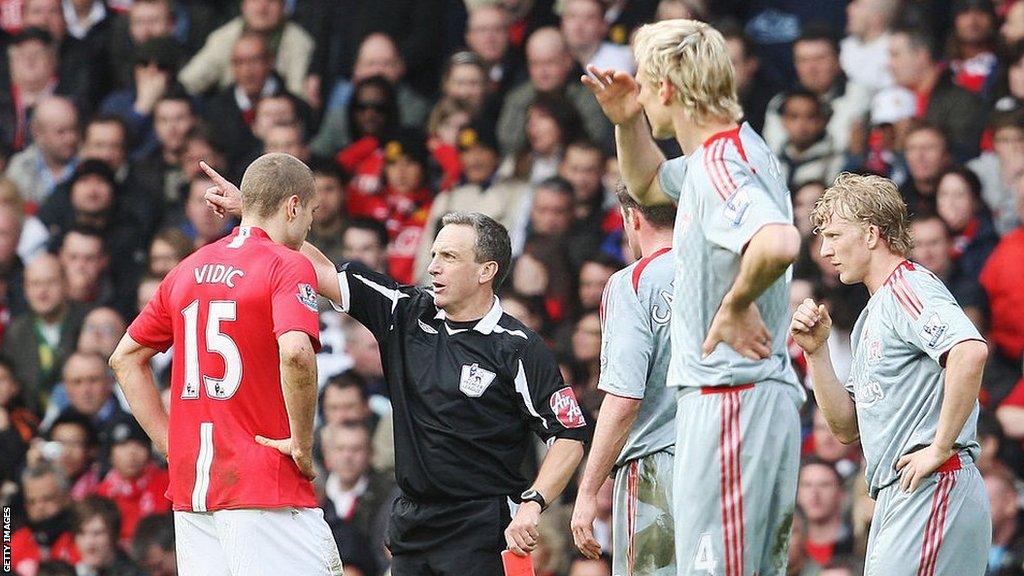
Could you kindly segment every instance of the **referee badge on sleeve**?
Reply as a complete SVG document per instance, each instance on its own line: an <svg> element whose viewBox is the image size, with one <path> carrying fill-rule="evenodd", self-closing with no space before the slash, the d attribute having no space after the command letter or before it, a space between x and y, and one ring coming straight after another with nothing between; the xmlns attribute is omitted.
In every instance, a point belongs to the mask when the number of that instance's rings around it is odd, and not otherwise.
<svg viewBox="0 0 1024 576"><path fill-rule="evenodd" d="M474 363L471 365L463 365L462 368L459 388L466 395L473 398L477 398L481 396L493 381L497 377L495 373L479 367L479 364Z"/></svg>

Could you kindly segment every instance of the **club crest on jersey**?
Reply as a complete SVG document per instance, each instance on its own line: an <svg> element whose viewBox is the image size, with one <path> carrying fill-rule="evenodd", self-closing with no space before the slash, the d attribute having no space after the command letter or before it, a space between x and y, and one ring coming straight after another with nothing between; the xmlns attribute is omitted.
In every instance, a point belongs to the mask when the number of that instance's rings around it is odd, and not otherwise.
<svg viewBox="0 0 1024 576"><path fill-rule="evenodd" d="M473 398L478 398L483 394L496 377L495 373L480 367L478 363L474 363L471 365L463 365L462 368L459 388L466 395Z"/></svg>
<svg viewBox="0 0 1024 576"><path fill-rule="evenodd" d="M751 204L751 200L746 190L741 188L733 193L726 202L724 212L724 216L732 227L737 227L741 224L747 210Z"/></svg>
<svg viewBox="0 0 1024 576"><path fill-rule="evenodd" d="M549 403L551 409L560 423L566 428L577 428L587 425L581 408L578 403L572 388L567 386L555 392L550 396Z"/></svg>
<svg viewBox="0 0 1024 576"><path fill-rule="evenodd" d="M318 311L316 290L309 284L301 283L298 286L298 292L297 297L303 304L314 312Z"/></svg>
<svg viewBox="0 0 1024 576"><path fill-rule="evenodd" d="M926 346L930 348L936 348L948 331L948 325L942 322L938 314L933 314L927 323L923 327L920 334Z"/></svg>

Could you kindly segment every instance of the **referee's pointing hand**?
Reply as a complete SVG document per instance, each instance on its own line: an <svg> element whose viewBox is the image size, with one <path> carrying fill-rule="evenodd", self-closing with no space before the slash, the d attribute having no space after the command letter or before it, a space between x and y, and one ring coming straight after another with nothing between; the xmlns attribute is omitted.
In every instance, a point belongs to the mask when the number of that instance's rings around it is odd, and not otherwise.
<svg viewBox="0 0 1024 576"><path fill-rule="evenodd" d="M539 536L537 528L541 511L540 503L528 501L520 505L515 516L505 531L506 547L518 556L524 556L533 551L536 547Z"/></svg>

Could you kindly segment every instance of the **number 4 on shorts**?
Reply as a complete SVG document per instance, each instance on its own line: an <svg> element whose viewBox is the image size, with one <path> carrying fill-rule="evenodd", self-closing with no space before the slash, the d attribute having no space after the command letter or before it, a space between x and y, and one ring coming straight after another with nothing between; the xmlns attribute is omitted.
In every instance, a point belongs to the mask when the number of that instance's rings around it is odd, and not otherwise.
<svg viewBox="0 0 1024 576"><path fill-rule="evenodd" d="M716 568L717 563L712 542L711 534L705 533L700 536L697 546L693 562L693 570L696 572L703 571L712 576L717 574Z"/></svg>

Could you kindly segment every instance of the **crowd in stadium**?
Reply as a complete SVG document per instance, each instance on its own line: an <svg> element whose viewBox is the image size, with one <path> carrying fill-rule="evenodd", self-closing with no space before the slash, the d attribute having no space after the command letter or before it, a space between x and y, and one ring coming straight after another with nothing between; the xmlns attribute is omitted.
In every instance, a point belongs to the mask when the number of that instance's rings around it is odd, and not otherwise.
<svg viewBox="0 0 1024 576"><path fill-rule="evenodd" d="M500 294L502 308L547 339L579 401L594 418L600 405L601 300L609 276L629 263L615 191L619 180L613 127L580 79L587 64L634 72L630 35L642 24L675 17L709 21L726 37L744 115L775 152L789 185L804 249L793 270L792 306L810 297L828 304L835 325L828 345L841 382L850 371L852 325L868 300L866 288L841 284L836 270L823 258L808 216L815 202L841 171L880 174L896 182L911 212L914 259L942 280L991 345L981 398L979 466L991 501L993 536L987 575L1024 575L1024 155L1024 1L1018 0L240 0L0 0L0 435L0 503L12 507L14 567L23 576L175 574L174 535L164 462L130 412L106 363L116 344L167 273L192 251L224 236L237 223L217 217L202 197L213 184L197 165L201 159L237 184L249 163L266 152L286 152L310 164L320 205L308 239L334 261L357 260L404 283L423 282L441 217L456 209L485 212L510 230L515 264ZM321 313L316 488L349 575L378 576L387 572L386 524L395 489L391 408L376 341L369 331L325 304ZM789 576L860 575L874 501L867 496L859 446L836 441L810 396L802 411L804 445L789 557ZM535 565L542 576L611 576L608 559L588 560L575 552L569 530L573 485L542 517ZM595 535L609 551L610 481L603 491ZM163 353L153 363L166 387L171 355ZM792 364L803 378L800 348L791 345ZM676 141L660 143L669 159L680 154ZM535 472L543 444L522 466Z"/></svg>

